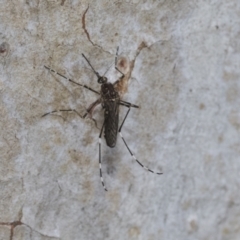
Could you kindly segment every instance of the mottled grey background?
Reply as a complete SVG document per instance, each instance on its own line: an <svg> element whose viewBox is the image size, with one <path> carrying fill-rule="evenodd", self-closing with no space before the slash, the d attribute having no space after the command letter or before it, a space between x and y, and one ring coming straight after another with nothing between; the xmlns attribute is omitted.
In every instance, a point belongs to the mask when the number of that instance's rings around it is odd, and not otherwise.
<svg viewBox="0 0 240 240"><path fill-rule="evenodd" d="M124 0L120 1L34 0L0 0L0 131L0 240L44 240L48 239L77 240L87 239L102 240L122 239L159 240L240 240L240 177L240 36L240 2L236 0L191 0ZM122 70L127 74L122 99L139 105L141 109L132 109L122 131L129 146L142 163L155 170L164 171L161 177L147 172L134 162L120 138L116 147L112 150L103 143L103 173L109 192L104 192L99 178L98 159L98 140L99 130L90 119L84 120L74 114L58 114L40 118L44 113L57 109L75 108L81 115L96 98L95 94L70 83L44 69L43 65L48 65L76 81L100 89L96 77L80 54L86 55L99 73L103 74L109 69L106 75L112 82L120 76L114 69L114 58L118 45ZM101 127L103 110L97 108L93 115ZM120 115L122 120L127 109L121 106Z"/></svg>

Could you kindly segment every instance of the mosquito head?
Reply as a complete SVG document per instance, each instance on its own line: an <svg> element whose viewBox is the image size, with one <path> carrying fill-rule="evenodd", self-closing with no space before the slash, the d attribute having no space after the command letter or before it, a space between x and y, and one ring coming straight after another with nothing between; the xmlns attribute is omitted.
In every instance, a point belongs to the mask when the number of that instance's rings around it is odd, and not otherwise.
<svg viewBox="0 0 240 240"><path fill-rule="evenodd" d="M100 76L98 79L98 83L102 84L107 82L107 77L103 76Z"/></svg>

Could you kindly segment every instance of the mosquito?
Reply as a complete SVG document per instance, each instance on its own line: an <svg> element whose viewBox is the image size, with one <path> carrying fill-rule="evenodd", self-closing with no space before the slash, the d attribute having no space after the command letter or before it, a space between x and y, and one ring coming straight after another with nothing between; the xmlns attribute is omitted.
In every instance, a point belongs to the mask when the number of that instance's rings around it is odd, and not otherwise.
<svg viewBox="0 0 240 240"><path fill-rule="evenodd" d="M96 71L90 62L84 54L81 54L91 68L94 73L97 77L97 81L101 86L100 92L95 90L88 86L74 81L49 67L43 66L50 71L64 78L70 82L87 89L99 95L99 98L88 107L85 114L82 116L74 109L61 109L52 111L45 114L41 117L47 116L46 115L58 112L74 112L82 118L84 118L89 115L92 119L92 113L95 107L100 104L104 110L104 121L100 131L98 143L99 145L99 169L101 182L103 187L105 191L108 191L105 185L102 173L102 168L101 149L103 128L104 130L104 135L106 142L107 146L111 148L115 147L118 133L122 139L127 149L132 157L141 167L150 172L159 175L164 174L161 172L157 172L150 169L139 161L132 152L129 147L121 132L123 126L132 107L133 108L139 108L139 106L126 101L121 100L120 96L116 88L117 83L122 80L125 76L117 67L118 56L118 52L119 48L117 48L115 59L115 69L122 75L119 79L113 83L108 82L108 79L104 75L102 76ZM129 108L120 126L119 125L119 105Z"/></svg>

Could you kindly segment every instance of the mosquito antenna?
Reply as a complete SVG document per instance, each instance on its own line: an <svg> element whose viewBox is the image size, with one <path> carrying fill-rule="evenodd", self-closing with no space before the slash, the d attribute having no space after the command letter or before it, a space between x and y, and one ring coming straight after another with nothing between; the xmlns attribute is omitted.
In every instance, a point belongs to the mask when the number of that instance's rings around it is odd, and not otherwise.
<svg viewBox="0 0 240 240"><path fill-rule="evenodd" d="M105 75L109 70L112 66L114 64L111 64L107 69L103 75L104 77Z"/></svg>
<svg viewBox="0 0 240 240"><path fill-rule="evenodd" d="M98 72L96 71L95 70L88 59L86 58L84 54L81 55L85 58L85 59L89 65L92 69L94 73L95 73L98 78L100 78L100 76Z"/></svg>

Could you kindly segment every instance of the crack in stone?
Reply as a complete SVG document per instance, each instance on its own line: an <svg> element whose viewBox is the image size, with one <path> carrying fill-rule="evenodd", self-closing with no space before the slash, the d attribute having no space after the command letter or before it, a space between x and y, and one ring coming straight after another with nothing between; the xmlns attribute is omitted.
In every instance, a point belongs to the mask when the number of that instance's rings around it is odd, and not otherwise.
<svg viewBox="0 0 240 240"><path fill-rule="evenodd" d="M84 12L82 18L82 27L84 31L87 36L88 40L90 41L93 46L95 46L95 45L92 41L88 32L86 28L86 24L85 17L87 12L89 8L89 4L87 8Z"/></svg>
<svg viewBox="0 0 240 240"><path fill-rule="evenodd" d="M158 40L154 42L148 46L145 46L149 49L154 45L160 43L169 42L172 38L171 36L170 38L162 40L163 39L159 40Z"/></svg>
<svg viewBox="0 0 240 240"><path fill-rule="evenodd" d="M41 235L41 236L50 238L55 239L61 239L57 237L56 237L43 234L40 232L34 229L28 225L24 223L19 220L18 221L8 222L0 222L0 225L5 226L10 226L10 236L9 240L13 240L14 229L16 226L23 225L29 228L30 228L30 230L35 232Z"/></svg>
<svg viewBox="0 0 240 240"><path fill-rule="evenodd" d="M20 221L15 221L13 222L0 222L0 225L10 226L10 240L14 239L13 238L13 236L14 228L19 225L22 225L22 222Z"/></svg>
<svg viewBox="0 0 240 240"><path fill-rule="evenodd" d="M24 225L29 228L30 228L30 230L35 232L41 235L41 236L50 238L55 239L59 239L57 240L61 239L58 237L47 235L40 232L34 229L30 226L24 223L21 223Z"/></svg>
<svg viewBox="0 0 240 240"><path fill-rule="evenodd" d="M101 47L101 46L97 44L92 41L89 33L86 27L86 13L88 12L89 6L89 4L87 8L84 12L82 18L82 27L87 37L87 38L92 45L97 47L104 51L105 52L110 54L109 52L103 49L103 47Z"/></svg>

